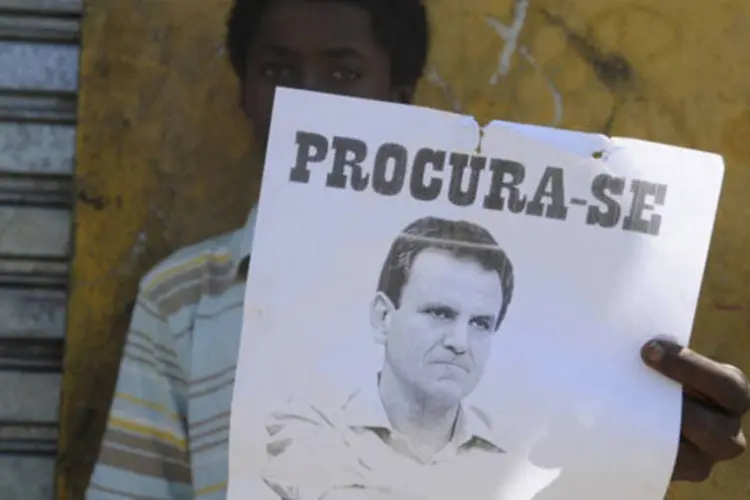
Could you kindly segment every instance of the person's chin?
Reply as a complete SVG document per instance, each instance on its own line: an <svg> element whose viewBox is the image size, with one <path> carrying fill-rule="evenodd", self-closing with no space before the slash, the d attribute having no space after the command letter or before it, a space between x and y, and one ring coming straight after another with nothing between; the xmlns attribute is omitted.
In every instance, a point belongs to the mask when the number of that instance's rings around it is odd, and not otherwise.
<svg viewBox="0 0 750 500"><path fill-rule="evenodd" d="M466 386L467 384L463 381L458 380L454 378L442 378L431 383L429 388L426 392L432 395L437 400L443 401L447 404L455 404L461 401L467 393Z"/></svg>

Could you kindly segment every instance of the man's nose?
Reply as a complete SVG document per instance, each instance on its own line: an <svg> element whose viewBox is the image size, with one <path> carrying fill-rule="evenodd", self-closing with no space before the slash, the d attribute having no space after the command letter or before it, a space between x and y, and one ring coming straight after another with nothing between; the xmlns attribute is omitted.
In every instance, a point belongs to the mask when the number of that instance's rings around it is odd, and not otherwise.
<svg viewBox="0 0 750 500"><path fill-rule="evenodd" d="M296 87L300 90L305 90L319 92L324 92L325 90L324 79L315 71L305 71L299 75Z"/></svg>
<svg viewBox="0 0 750 500"><path fill-rule="evenodd" d="M466 352L468 348L468 325L457 322L447 329L444 336L443 341L444 346L456 354L462 354Z"/></svg>

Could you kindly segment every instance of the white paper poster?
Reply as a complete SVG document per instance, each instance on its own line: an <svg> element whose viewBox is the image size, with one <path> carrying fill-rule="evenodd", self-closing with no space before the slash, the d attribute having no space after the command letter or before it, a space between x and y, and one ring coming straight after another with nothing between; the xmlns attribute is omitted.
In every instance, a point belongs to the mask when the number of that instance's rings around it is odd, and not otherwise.
<svg viewBox="0 0 750 500"><path fill-rule="evenodd" d="M723 177L723 160L717 155L646 142L500 122L481 128L469 117L422 108L282 89L277 94L259 205L231 418L229 499L360 500L656 500L664 497L677 451L681 406L680 387L645 368L638 355L643 343L658 335L686 344L689 340Z"/></svg>

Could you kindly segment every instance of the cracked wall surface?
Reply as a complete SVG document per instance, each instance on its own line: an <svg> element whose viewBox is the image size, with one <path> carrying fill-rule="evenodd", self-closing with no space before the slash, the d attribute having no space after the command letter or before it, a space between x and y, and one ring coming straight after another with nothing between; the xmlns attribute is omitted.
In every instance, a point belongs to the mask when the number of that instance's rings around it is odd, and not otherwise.
<svg viewBox="0 0 750 500"><path fill-rule="evenodd" d="M68 329L59 476L62 498L79 498L87 481L110 400L124 331L138 280L147 269L176 248L241 225L258 189L259 171L249 159L248 130L239 113L237 95L222 45L223 23L229 0L103 0L88 2L84 26L79 116L75 255ZM721 152L727 163L727 175L695 330L695 348L750 371L750 257L744 248L750 244L750 55L750 3L745 0L690 2L682 0L428 0L435 29L430 67L418 95L418 103L473 114L481 124L496 118L643 138ZM750 498L750 457L718 468L706 485L674 488L669 498L684 500Z"/></svg>

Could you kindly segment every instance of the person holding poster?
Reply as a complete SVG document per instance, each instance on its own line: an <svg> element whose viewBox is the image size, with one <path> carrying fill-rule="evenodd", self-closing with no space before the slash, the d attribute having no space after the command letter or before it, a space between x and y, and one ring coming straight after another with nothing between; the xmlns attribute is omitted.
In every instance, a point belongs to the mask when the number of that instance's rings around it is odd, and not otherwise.
<svg viewBox="0 0 750 500"><path fill-rule="evenodd" d="M228 474L228 425L242 319L247 262L251 255L255 216L252 211L244 228L177 251L154 268L142 280L127 336L116 390L101 449L86 496L90 500L121 498L224 499ZM241 108L252 124L261 153L267 141L275 88L290 87L410 104L426 62L428 43L428 16L422 0L235 0L229 17L227 43L230 60L241 84ZM657 339L642 348L645 364L684 387L682 437L673 476L674 481L705 481L715 463L740 456L746 446L740 422L750 406L747 377L737 368L707 358L687 348Z"/></svg>

